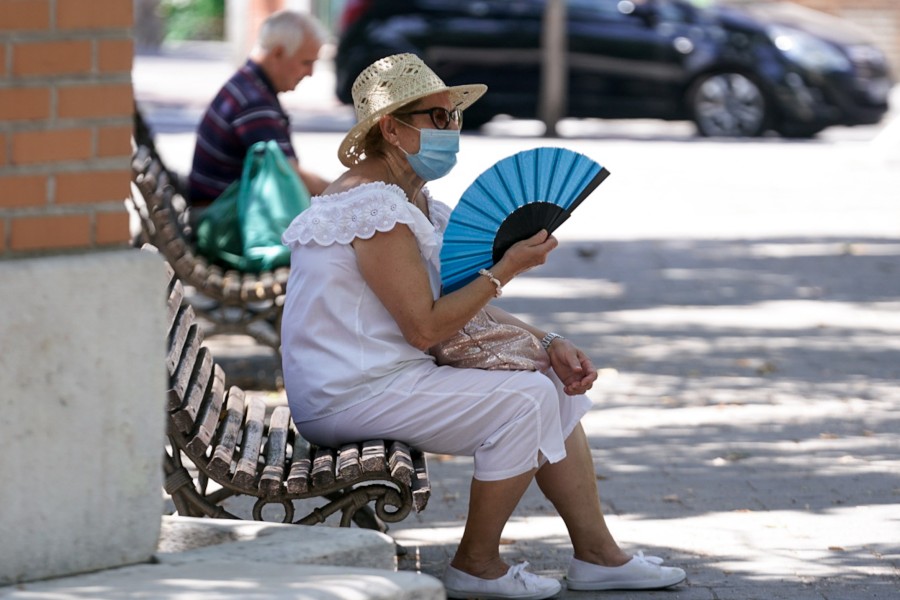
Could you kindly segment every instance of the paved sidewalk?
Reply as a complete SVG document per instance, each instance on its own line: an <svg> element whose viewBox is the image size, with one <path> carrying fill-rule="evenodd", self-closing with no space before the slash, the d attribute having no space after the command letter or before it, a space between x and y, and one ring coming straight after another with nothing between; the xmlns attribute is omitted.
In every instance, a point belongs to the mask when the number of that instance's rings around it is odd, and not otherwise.
<svg viewBox="0 0 900 600"><path fill-rule="evenodd" d="M584 421L596 461L598 482L611 529L626 548L656 554L688 571L688 581L672 590L656 592L562 592L565 599L863 600L900 598L900 204L900 162L883 160L866 139L849 148L835 144L824 142L695 143L691 140L579 139L570 143L614 157L618 166L600 210L585 209L547 265L510 285L500 303L512 311L575 340L593 357L602 377L590 395L596 405ZM392 527L391 534L412 551L400 568L440 576L458 541L465 518L471 460L432 456L433 495L426 511ZM528 560L538 572L562 578L570 552L564 527L537 490L531 488L505 531L503 553L511 561ZM329 99L327 68L317 74L305 113L314 132L342 132L349 113ZM198 110L201 85L191 86L191 98L157 99L153 106L163 132L184 145L185 124ZM269 357L237 339L216 341L215 354L265 373L274 368ZM478 146L499 155L533 140L511 136L507 140L483 138ZM462 157L458 180L467 181L489 161ZM173 73L170 65L146 56L138 64ZM179 74L219 73L187 61ZM329 158L337 138L310 136L312 143L328 144ZM278 403L279 393L260 391Z"/></svg>

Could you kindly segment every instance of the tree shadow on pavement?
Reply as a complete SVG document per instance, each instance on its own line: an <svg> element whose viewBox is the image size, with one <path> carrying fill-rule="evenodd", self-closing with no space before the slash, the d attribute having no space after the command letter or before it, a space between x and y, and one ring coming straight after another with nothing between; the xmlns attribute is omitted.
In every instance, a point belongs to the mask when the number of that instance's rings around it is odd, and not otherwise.
<svg viewBox="0 0 900 600"><path fill-rule="evenodd" d="M546 264L509 285L500 305L523 318L571 338L592 357L601 374L590 395L595 405L583 421L594 455L604 509L618 538L630 549L658 554L688 570L688 583L666 592L615 592L615 598L895 598L900 492L900 344L896 342L900 326L900 239L784 238L755 240L655 240L562 243ZM472 460L435 456L430 463L434 492L427 511L393 527L399 539L413 550L400 566L440 576L453 552L464 522ZM504 534L503 556L510 561L527 560L542 574L562 577L571 551L562 525L547 500L532 485ZM564 591L562 598L588 598L612 596Z"/></svg>

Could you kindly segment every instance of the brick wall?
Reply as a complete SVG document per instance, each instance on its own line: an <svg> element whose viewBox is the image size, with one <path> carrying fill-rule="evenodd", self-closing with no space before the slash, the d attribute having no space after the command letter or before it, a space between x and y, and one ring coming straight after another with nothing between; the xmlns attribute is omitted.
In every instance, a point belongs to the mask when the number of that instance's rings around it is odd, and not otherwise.
<svg viewBox="0 0 900 600"><path fill-rule="evenodd" d="M39 253L73 251L125 245L129 237L128 216L123 201L130 191L131 120L134 96L131 85L133 0L0 0L0 259Z"/></svg>
<svg viewBox="0 0 900 600"><path fill-rule="evenodd" d="M895 76L900 76L900 0L792 0L793 2L847 19L863 28L887 55Z"/></svg>

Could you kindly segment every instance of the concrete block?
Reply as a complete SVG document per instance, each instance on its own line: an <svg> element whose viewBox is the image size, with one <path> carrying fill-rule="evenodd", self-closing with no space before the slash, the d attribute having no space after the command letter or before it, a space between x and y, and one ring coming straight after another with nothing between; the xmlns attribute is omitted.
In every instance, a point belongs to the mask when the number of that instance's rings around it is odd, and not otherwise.
<svg viewBox="0 0 900 600"><path fill-rule="evenodd" d="M0 336L3 346L0 356L0 438L5 446L0 458L3 483L0 489L0 585L148 561L153 555L158 541L161 509L161 458L164 440L164 269L160 257L130 250L0 262Z"/></svg>
<svg viewBox="0 0 900 600"><path fill-rule="evenodd" d="M247 561L210 561L205 563L141 565L50 581L20 585L13 588L0 588L0 597L12 600L18 599L51 598L55 600L120 600L124 598L152 598L156 600L239 600L444 600L446 596L441 582L433 577L419 573L320 565L303 566Z"/></svg>
<svg viewBox="0 0 900 600"><path fill-rule="evenodd" d="M394 541L388 536L372 530L226 520L172 516L163 516L157 561L164 564L183 565L213 561L255 561L288 565L324 565L360 567L396 570L396 553Z"/></svg>

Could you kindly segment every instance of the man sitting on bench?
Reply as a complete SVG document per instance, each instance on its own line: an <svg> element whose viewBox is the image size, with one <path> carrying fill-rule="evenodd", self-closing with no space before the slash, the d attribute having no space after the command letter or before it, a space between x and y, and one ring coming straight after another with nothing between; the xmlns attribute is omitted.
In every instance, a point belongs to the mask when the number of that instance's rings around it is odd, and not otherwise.
<svg viewBox="0 0 900 600"><path fill-rule="evenodd" d="M306 77L311 75L321 47L327 35L319 22L309 15L289 10L274 12L262 23L258 39L246 62L225 84L212 101L199 124L189 181L187 201L192 225L198 223L203 211L232 183L241 178L243 164L249 148L256 142L275 140L287 159L297 171L302 182L312 195L321 193L328 184L326 180L301 168L291 140L290 120L278 98L279 93L291 91Z"/></svg>

